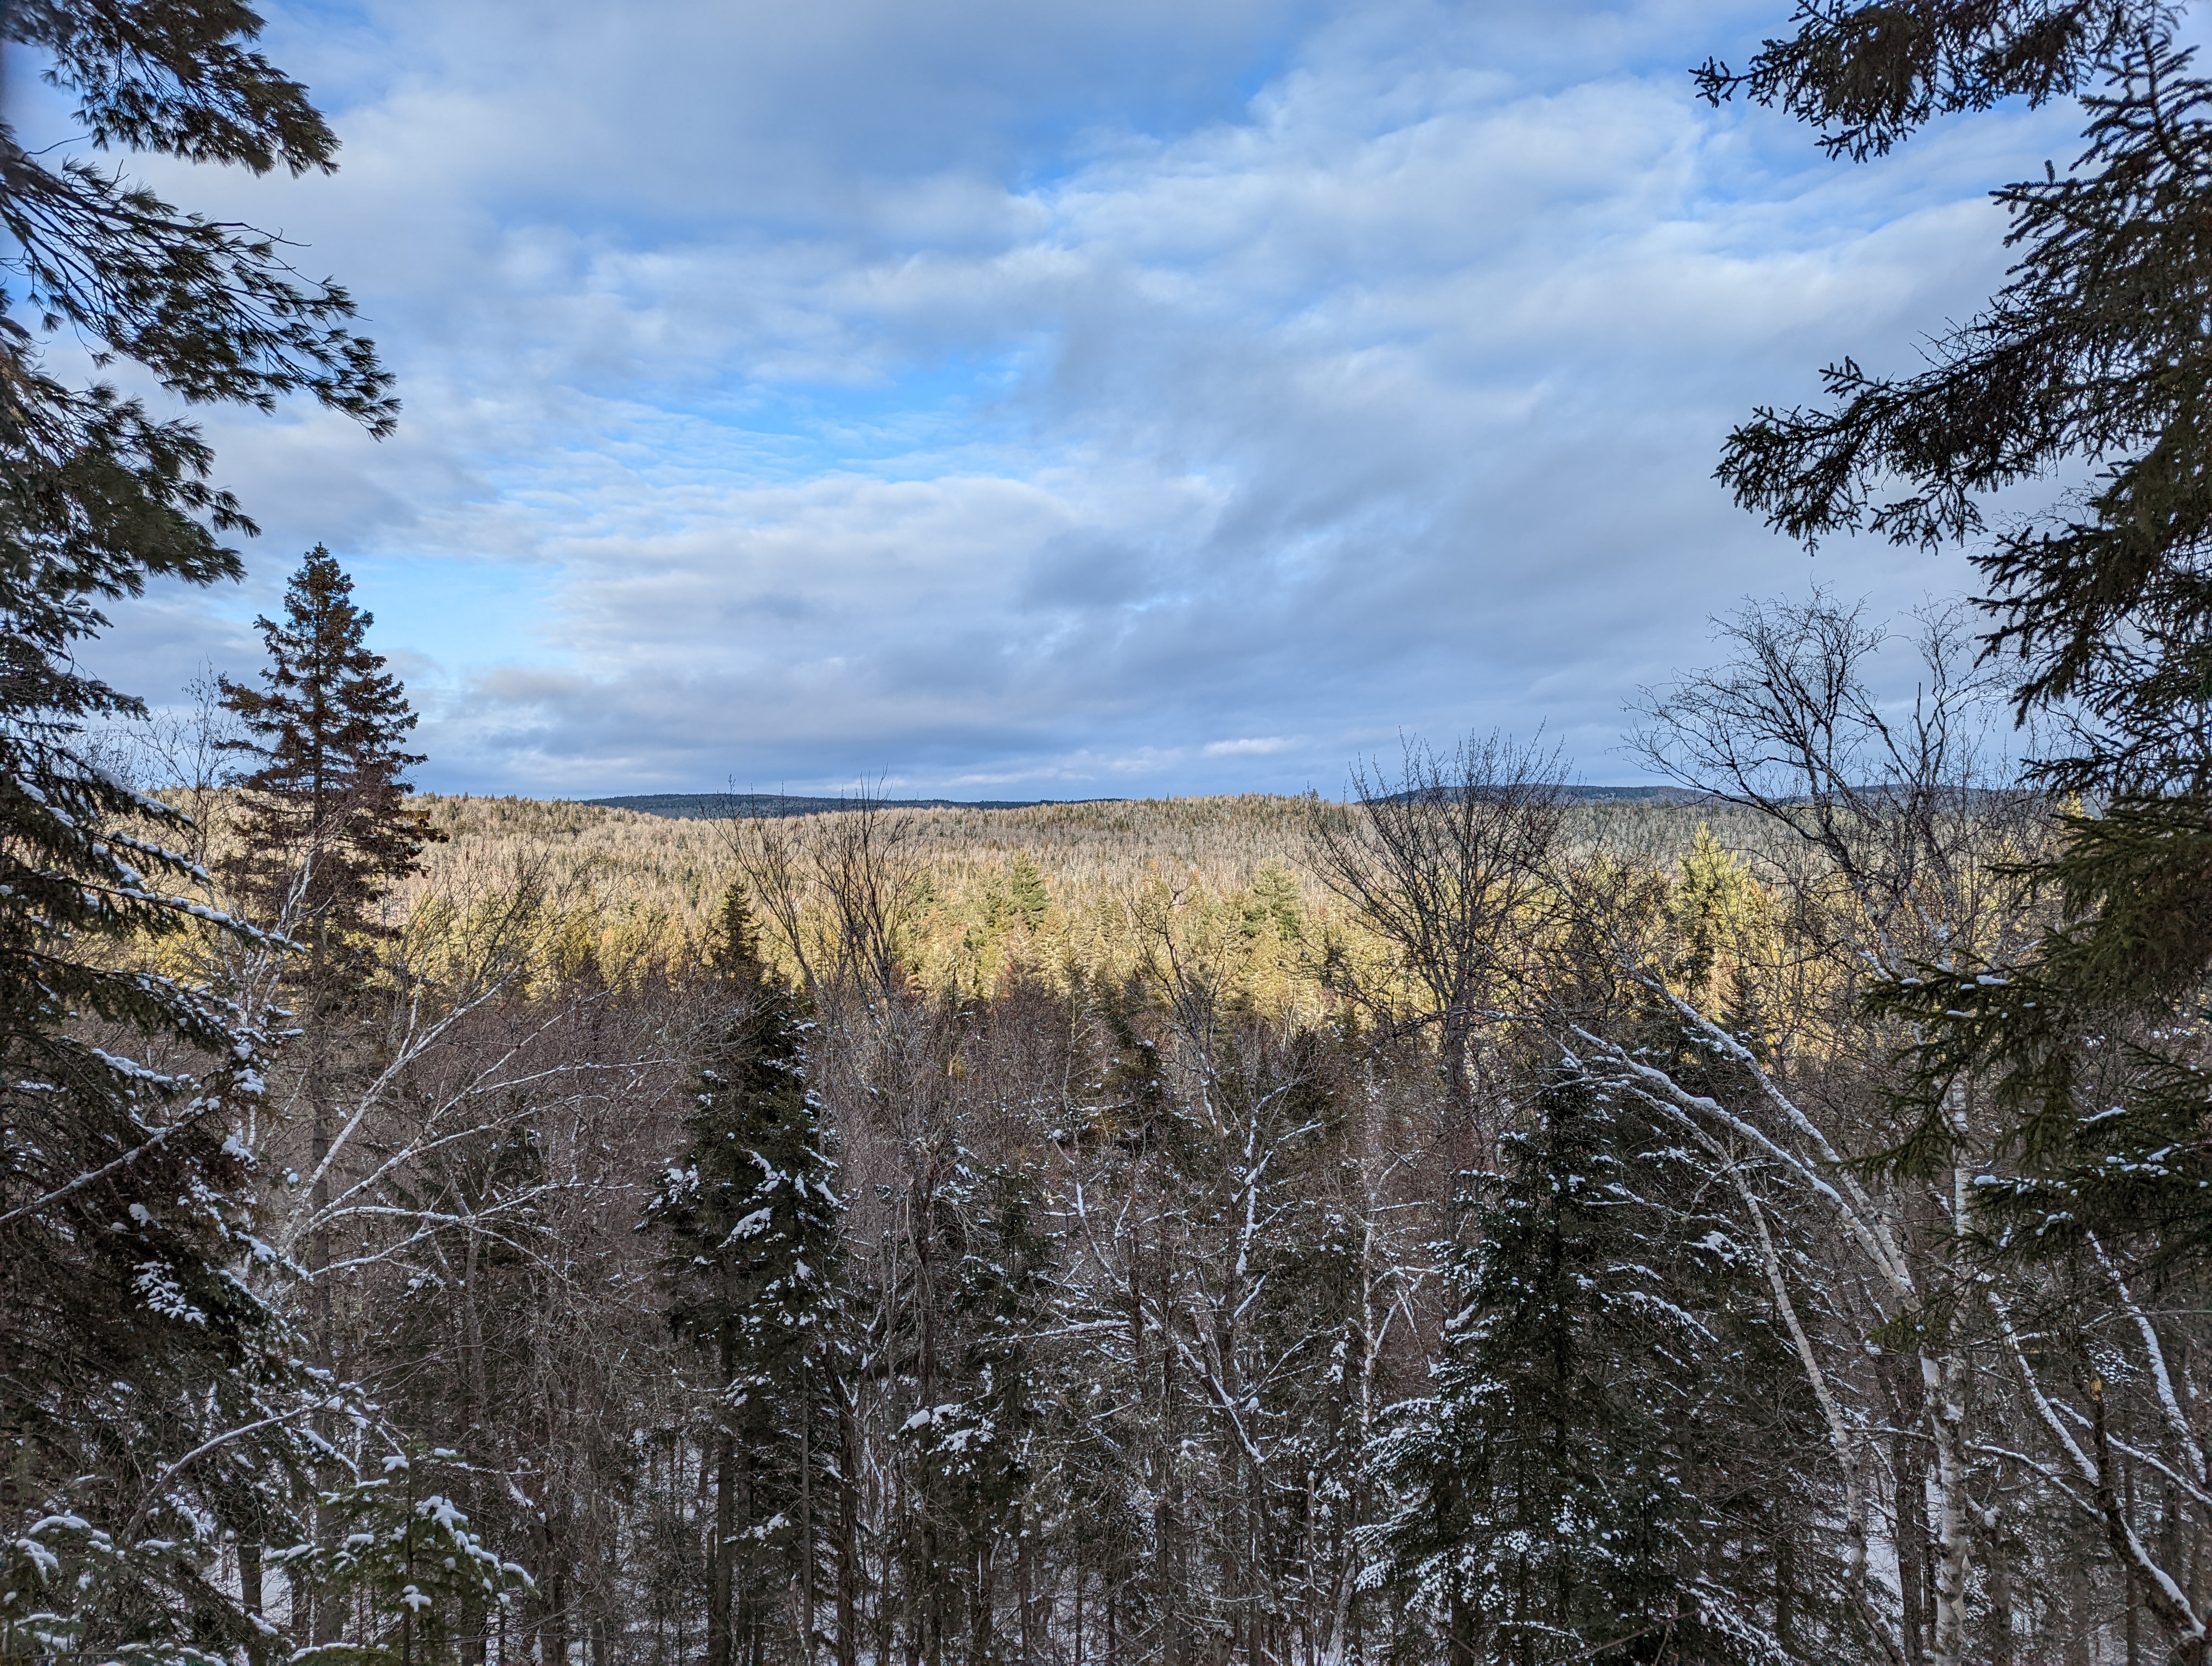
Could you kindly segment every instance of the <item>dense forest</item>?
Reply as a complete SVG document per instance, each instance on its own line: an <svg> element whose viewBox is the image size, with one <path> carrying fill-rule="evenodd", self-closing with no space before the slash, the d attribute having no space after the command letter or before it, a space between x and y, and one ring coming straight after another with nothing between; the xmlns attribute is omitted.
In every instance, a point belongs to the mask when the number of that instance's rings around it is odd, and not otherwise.
<svg viewBox="0 0 2212 1666"><path fill-rule="evenodd" d="M1929 344L1911 378L1832 368L1823 408L1759 410L1727 441L1719 479L1784 535L1967 543L1988 593L1893 621L1824 595L1744 605L1632 715L1630 751L1676 802L1589 802L1555 752L1481 733L1351 764L1348 794L955 810L854 798L817 815L665 823L605 807L416 795L415 715L338 559L316 548L260 632L264 658L162 714L89 673L78 652L149 580L234 580L249 521L193 426L108 386L57 380L45 351L69 336L185 403L311 400L382 435L398 406L343 289L303 280L275 240L0 132L7 302L0 374L0 1657L146 1666L1149 1666L1802 1662L2203 1663L2212 1652L2212 1109L2204 1077L2212 945L2212 647L2203 325L2212 103L2166 8L2124 1L1808 6L1741 72L1708 62L1701 90L1782 107L1849 160L2003 100L2079 99L2090 147L2075 167L2002 192L2018 263L1986 312ZM327 170L337 141L229 0L40 0L0 14L99 145L263 173ZM1986 495L2056 471L2087 485L1985 526Z"/></svg>
<svg viewBox="0 0 2212 1666"><path fill-rule="evenodd" d="M2159 1645L2153 1580L2204 1610L2206 1352L2194 1275L2142 1245L2084 1236L2059 1257L2009 1256L2008 1114L1961 1083L1935 1155L1913 1092L1911 1023L1879 998L1937 963L2004 964L2053 920L2026 869L2058 834L2057 806L2012 778L2006 687L1977 669L1955 614L1903 622L1928 693L1900 725L1864 680L1893 635L1828 602L1748 610L1729 627L1735 657L1653 697L1638 744L1704 798L1679 805L1576 802L1546 754L1485 738L1357 773L1351 802L1258 798L955 812L852 804L810 818L671 822L597 807L404 794L404 697L365 648L346 579L319 553L303 566L259 685L217 687L198 715L110 730L110 760L184 812L209 917L134 952L180 986L224 989L270 1046L261 1094L225 1138L252 1251L222 1271L266 1305L315 1389L278 1442L242 1437L171 1475L118 1453L82 1486L138 1498L208 1582L262 1618L239 1644L611 1662L1556 1659L2112 1658ZM2096 1511L2106 1494L2143 1559L2130 1568ZM87 1505L32 1538L59 1558Z"/></svg>

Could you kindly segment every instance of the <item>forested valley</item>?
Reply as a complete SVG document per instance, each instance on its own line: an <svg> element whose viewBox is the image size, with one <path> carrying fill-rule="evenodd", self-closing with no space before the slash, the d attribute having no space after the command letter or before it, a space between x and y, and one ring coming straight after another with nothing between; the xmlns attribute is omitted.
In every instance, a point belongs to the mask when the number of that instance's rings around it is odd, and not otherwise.
<svg viewBox="0 0 2212 1666"><path fill-rule="evenodd" d="M337 557L310 551L244 665L159 711L87 668L112 606L158 582L235 581L252 521L179 406L307 402L383 437L398 406L343 287L304 279L276 237L177 209L117 171L0 137L0 1659L157 1666L1479 1666L2205 1663L2212 1647L2212 1109L2204 1079L2212 952L2212 470L2203 417L2212 99L2168 7L2122 0L1806 5L1741 73L1709 60L1698 90L1782 109L1847 161L2007 100L2080 103L2088 150L1999 195L2017 262L1985 312L1929 342L1911 378L1832 367L1820 408L1759 410L1726 441L1718 480L1784 537L1966 544L1984 594L1892 619L1821 591L1738 606L1628 714L1627 757L1666 801L1595 802L1543 742L1477 730L1346 761L1348 793L962 811L900 808L863 785L835 812L676 823L575 804L415 793L416 716ZM0 13L95 146L258 173L328 171L337 141L228 0L39 0ZM2056 475L2075 489L1991 523L1990 495ZM160 392L61 380L87 354Z"/></svg>
<svg viewBox="0 0 2212 1666"><path fill-rule="evenodd" d="M2057 831L2054 804L2004 771L2005 689L1977 672L1955 614L1905 622L1929 691L1905 725L1885 719L1863 678L1887 633L1828 602L1747 610L1723 637L1733 657L1654 697L1638 744L1698 797L1669 804L1579 801L1546 753L1484 737L1357 770L1352 800L1201 800L955 814L854 804L830 816L683 824L574 806L409 797L404 696L366 649L345 575L319 553L301 568L260 684L216 688L198 718L115 730L113 762L184 812L205 914L124 958L226 994L264 1053L221 1140L69 1196L69 1217L130 1246L110 1277L207 1326L217 1290L260 1308L209 1395L125 1341L48 1386L45 1517L21 1549L90 1583L74 1624L174 1626L177 1645L586 1663L1554 1659L2114 1658L2160 1646L2160 1599L2198 1615L2207 1598L2202 1301L2158 1243L2077 1233L2058 1257L2008 1255L2024 1214L2005 1111L1967 1083L1917 1099L1907 1025L1881 999L1937 964L2002 965L2053 917L2023 873ZM10 1275L39 1331L84 1326L104 1292L72 1234ZM132 1513L138 1544L96 1542Z"/></svg>

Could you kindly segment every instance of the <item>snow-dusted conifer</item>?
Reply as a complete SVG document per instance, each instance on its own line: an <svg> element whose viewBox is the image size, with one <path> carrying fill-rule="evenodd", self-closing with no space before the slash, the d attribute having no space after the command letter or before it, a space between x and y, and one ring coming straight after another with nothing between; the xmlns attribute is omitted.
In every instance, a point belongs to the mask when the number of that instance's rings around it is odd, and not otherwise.
<svg viewBox="0 0 2212 1666"><path fill-rule="evenodd" d="M1719 1339L1678 1297L1669 1275L1668 1213L1643 1194L1654 1177L1636 1164L1619 1115L1602 1091L1569 1074L1541 1091L1532 1126L1502 1140L1504 1170L1479 1204L1475 1241L1456 1258L1464 1305L1449 1324L1431 1395L1396 1408L1378 1446L1378 1467L1402 1500L1379 1535L1389 1569L1437 1615L1453 1666L1482 1659L1723 1660L1758 1657L1765 1640L1736 1602L1698 1577L1696 1435L1684 1413L1706 1389Z"/></svg>
<svg viewBox="0 0 2212 1666"><path fill-rule="evenodd" d="M365 949L379 933L371 908L395 880L415 871L425 840L438 837L405 802L412 789L403 774L422 758L402 749L416 721L400 684L365 641L373 617L353 602L351 581L325 547L309 551L287 587L283 620L257 619L269 656L258 688L221 678L222 703L238 718L244 735L228 744L248 765L237 781L242 811L238 843L219 871L233 905L300 946L282 966L288 1005L301 1034L288 1053L296 1060L309 1134L307 1171L316 1224L306 1243L314 1350L322 1367L336 1363L331 1287L321 1274L333 1254L327 1213L336 1191L331 1173L341 1032L364 983Z"/></svg>
<svg viewBox="0 0 2212 1666"><path fill-rule="evenodd" d="M236 928L189 896L199 875L160 842L178 815L106 777L80 750L79 720L128 708L126 698L74 670L67 648L89 628L70 597L32 589L10 593L0 627L13 673L0 680L0 1388L12 1554L0 1566L0 1651L140 1650L155 1657L260 1645L251 1614L209 1584L210 1566L226 1531L256 1537L286 1513L297 1470L285 1415L302 1386L285 1329L239 1275L252 1255L251 1165L234 1129L262 1092L255 1034L222 1000L146 969L145 946L189 930Z"/></svg>
<svg viewBox="0 0 2212 1666"><path fill-rule="evenodd" d="M939 1239L957 1258L945 1288L933 1401L910 1413L898 1434L921 1462L914 1505L922 1529L909 1549L919 1578L934 1589L929 1599L942 1632L968 1631L979 1657L989 1652L1002 1578L1010 1578L1031 1525L1031 1489L1040 1464L1037 1448L1054 1402L1042 1342L1054 1317L1054 1243L1038 1219L1036 1188L1028 1177L1002 1167L980 1171L968 1153L958 1152L951 1180L937 1194Z"/></svg>
<svg viewBox="0 0 2212 1666"><path fill-rule="evenodd" d="M842 1213L805 1071L806 1020L800 996L761 959L757 930L743 885L733 885L722 900L712 963L729 1016L701 1074L694 1108L685 1120L690 1146L665 1173L647 1218L665 1233L669 1318L679 1338L706 1356L713 1376L711 1431L716 1483L708 1614L708 1666L727 1666L763 1616L771 1566L811 1566L814 1499L830 1496L818 1480L829 1423L814 1403L825 1392Z"/></svg>
<svg viewBox="0 0 2212 1666"><path fill-rule="evenodd" d="M162 576L204 585L241 571L221 535L252 527L234 497L208 484L211 453L189 423L157 419L106 384L71 389L46 373L44 343L133 362L172 394L263 406L300 390L382 432L394 409L372 348L344 328L352 307L342 289L300 282L273 240L240 224L186 214L67 145L32 153L0 123L0 1438L8 1456L0 1493L0 1653L156 1658L264 1648L252 1601L210 1580L222 1535L263 1533L287 1508L298 1378L284 1331L238 1275L249 1256L250 1167L233 1125L261 1090L252 1032L223 1000L147 970L158 939L229 925L190 898L206 878L168 848L183 818L109 776L88 754L83 726L143 711L138 701L81 672L76 649L106 625L100 607ZM301 88L251 48L260 21L249 8L148 0L122 7L52 0L8 10L9 51L28 52L99 146L297 173L330 167L337 143Z"/></svg>

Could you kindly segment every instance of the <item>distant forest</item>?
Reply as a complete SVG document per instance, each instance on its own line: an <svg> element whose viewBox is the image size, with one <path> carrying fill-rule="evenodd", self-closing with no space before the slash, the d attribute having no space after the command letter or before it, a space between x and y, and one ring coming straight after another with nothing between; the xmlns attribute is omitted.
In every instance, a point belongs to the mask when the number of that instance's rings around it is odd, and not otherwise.
<svg viewBox="0 0 2212 1666"><path fill-rule="evenodd" d="M674 818L690 819L795 816L829 813L852 808L854 798L757 793L705 793L623 795L582 800L587 804ZM1061 800L991 800L962 801L938 799L877 799L869 800L889 809L1023 809ZM1091 803L1104 800L1087 800L1069 802Z"/></svg>

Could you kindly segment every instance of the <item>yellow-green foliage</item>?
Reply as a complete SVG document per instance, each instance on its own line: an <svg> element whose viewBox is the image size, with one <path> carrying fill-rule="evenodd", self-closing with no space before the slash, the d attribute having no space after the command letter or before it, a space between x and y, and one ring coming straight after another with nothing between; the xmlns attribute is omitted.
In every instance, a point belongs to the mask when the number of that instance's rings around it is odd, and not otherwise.
<svg viewBox="0 0 2212 1666"><path fill-rule="evenodd" d="M1239 996L1277 1011L1306 998L1312 947L1336 926L1328 900L1297 866L1304 811L1299 800L1253 796L993 811L899 811L919 872L903 958L912 975L927 987L976 995L995 991L1011 976L1117 982L1143 974L1160 940L1199 957ZM544 897L545 973L621 981L681 969L702 954L716 903L736 872L725 826L589 806L509 799L425 796L420 803L445 842L429 847L424 869L392 898L394 914L424 929L530 883ZM786 824L804 843L829 830L830 818L807 818Z"/></svg>
<svg viewBox="0 0 2212 1666"><path fill-rule="evenodd" d="M1296 797L1246 795L995 810L896 811L920 872L902 960L924 987L969 995L989 994L1014 976L1118 985L1180 966L1214 980L1224 994L1271 1012L1320 1008L1319 962L1328 945L1352 963L1388 965L1383 945L1365 940L1302 865L1307 806ZM567 802L426 794L419 802L446 841L428 848L425 869L393 899L395 912L422 928L532 883L542 896L544 973L621 982L682 969L702 956L720 897L737 871L725 825ZM1571 841L1666 864L1694 842L1697 818L1674 806L1578 805L1569 818ZM805 844L830 830L835 818L815 816L783 824Z"/></svg>
<svg viewBox="0 0 2212 1666"><path fill-rule="evenodd" d="M1779 937L1779 913L1773 896L1755 879L1747 860L1723 846L1706 824L1700 824L1690 848L1680 858L1670 909L1678 942L1679 959L1674 971L1679 992L1704 1011L1747 1023L1759 1004L1761 970L1773 965Z"/></svg>
<svg viewBox="0 0 2212 1666"><path fill-rule="evenodd" d="M1317 1013L1325 1005L1318 975L1330 953L1371 989L1387 983L1394 958L1387 945L1364 936L1303 865L1309 807L1296 797L1244 795L998 810L897 811L917 876L902 961L923 987L970 996L989 995L1016 976L1102 987L1175 976L1207 978L1224 997L1268 1012ZM520 944L538 982L600 979L617 985L682 973L704 956L720 898L738 871L726 825L570 802L425 794L416 801L441 839L426 848L423 867L387 899L386 917L421 972L478 963L495 939ZM1756 885L1692 812L1674 806L1597 804L1573 807L1569 842L1668 870L1681 859L1680 928L1712 967ZM228 845L228 793L209 793L194 804L211 865ZM835 817L806 817L782 824L805 845L833 830Z"/></svg>

